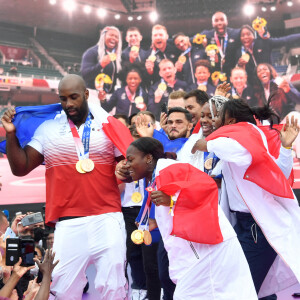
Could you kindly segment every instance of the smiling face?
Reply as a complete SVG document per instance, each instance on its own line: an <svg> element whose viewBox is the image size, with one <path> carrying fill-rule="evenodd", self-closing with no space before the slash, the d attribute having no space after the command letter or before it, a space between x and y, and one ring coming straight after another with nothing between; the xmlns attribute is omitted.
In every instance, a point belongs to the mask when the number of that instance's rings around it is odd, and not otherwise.
<svg viewBox="0 0 300 300"><path fill-rule="evenodd" d="M249 29L245 28L244 27L241 31L241 35L240 36L241 42L246 49L248 49L252 44L254 39L254 35L253 34Z"/></svg>
<svg viewBox="0 0 300 300"><path fill-rule="evenodd" d="M130 71L127 75L126 80L126 82L130 90L135 92L138 88L141 82L141 79L138 73L139 72L134 71Z"/></svg>
<svg viewBox="0 0 300 300"><path fill-rule="evenodd" d="M208 68L204 66L197 66L195 72L195 76L197 80L197 82L201 83L203 82L207 82L210 76L210 73Z"/></svg>
<svg viewBox="0 0 300 300"><path fill-rule="evenodd" d="M151 154L146 154L142 152L135 147L131 145L130 145L127 150L126 155L126 161L127 159L126 166L128 167L128 171L133 181L135 181L149 176L149 174L151 175L153 170L151 170L150 171L148 162L153 159Z"/></svg>
<svg viewBox="0 0 300 300"><path fill-rule="evenodd" d="M214 128L213 129L213 124L212 115L210 110L209 103L205 103L202 108L200 120L201 128L202 128L203 136L206 137L213 132ZM217 114L217 112L214 104L212 104L213 112L215 117Z"/></svg>
<svg viewBox="0 0 300 300"><path fill-rule="evenodd" d="M166 31L164 29L160 28L157 28L152 30L152 43L155 48L159 50L164 51L165 48L167 43L168 35Z"/></svg>
<svg viewBox="0 0 300 300"><path fill-rule="evenodd" d="M194 96L185 99L185 107L189 112L192 116L192 120L193 126L195 126L199 120L201 115L202 106L196 101L196 97Z"/></svg>
<svg viewBox="0 0 300 300"><path fill-rule="evenodd" d="M183 52L187 50L190 44L189 40L189 36L179 35L174 41L175 46L181 51Z"/></svg>
<svg viewBox="0 0 300 300"><path fill-rule="evenodd" d="M160 77L162 77L167 83L172 82L174 82L176 73L176 69L174 65L171 61L167 61L165 62L161 62L159 65L159 69L160 69L159 73Z"/></svg>
<svg viewBox="0 0 300 300"><path fill-rule="evenodd" d="M271 77L271 73L267 65L263 64L259 64L257 68L257 76L259 80L260 80L263 85L267 85L270 81Z"/></svg>
<svg viewBox="0 0 300 300"><path fill-rule="evenodd" d="M131 31L127 31L126 38L126 40L130 47L135 46L140 47L140 43L142 39L142 36L139 31L135 30Z"/></svg>
<svg viewBox="0 0 300 300"><path fill-rule="evenodd" d="M233 69L231 75L230 80L234 88L239 91L240 90L244 89L246 85L247 81L247 77L246 73L244 69Z"/></svg>
<svg viewBox="0 0 300 300"><path fill-rule="evenodd" d="M218 12L214 14L212 20L212 25L215 30L219 35L223 35L226 33L226 29L228 24L227 18L225 14L221 12Z"/></svg>
<svg viewBox="0 0 300 300"><path fill-rule="evenodd" d="M172 140L183 137L188 137L191 129L192 129L193 125L193 124L189 122L186 118L184 113L182 112L174 112L169 115L167 122L167 130L169 139Z"/></svg>
<svg viewBox="0 0 300 300"><path fill-rule="evenodd" d="M105 45L108 50L111 51L118 46L119 38L119 33L114 29L108 29L105 35Z"/></svg>

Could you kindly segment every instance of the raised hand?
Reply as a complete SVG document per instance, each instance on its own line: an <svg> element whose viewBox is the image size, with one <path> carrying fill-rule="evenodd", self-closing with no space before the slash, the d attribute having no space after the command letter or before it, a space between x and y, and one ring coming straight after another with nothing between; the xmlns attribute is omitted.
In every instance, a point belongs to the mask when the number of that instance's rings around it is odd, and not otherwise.
<svg viewBox="0 0 300 300"><path fill-rule="evenodd" d="M151 137L153 136L154 128L153 124L149 122L147 122L147 118L146 115L140 114L136 119L136 129L138 133L141 137Z"/></svg>
<svg viewBox="0 0 300 300"><path fill-rule="evenodd" d="M166 134L167 132L167 114L163 112L162 112L160 116L160 127L163 129Z"/></svg>
<svg viewBox="0 0 300 300"><path fill-rule="evenodd" d="M227 92L229 92L231 88L230 83L224 82L220 84L219 84L216 89L215 94L216 95L222 96L228 98L230 97L230 93Z"/></svg>
<svg viewBox="0 0 300 300"><path fill-rule="evenodd" d="M280 133L280 137L281 141L283 147L288 147L286 148L292 147L292 143L294 142L298 135L299 131L300 128L298 124L298 120L293 117L295 116L292 116L290 122L288 117L286 117L286 124L284 124Z"/></svg>
<svg viewBox="0 0 300 300"><path fill-rule="evenodd" d="M15 108L13 107L9 107L4 113L1 119L1 121L5 130L7 133L11 133L16 131L16 129L12 121L16 113Z"/></svg>

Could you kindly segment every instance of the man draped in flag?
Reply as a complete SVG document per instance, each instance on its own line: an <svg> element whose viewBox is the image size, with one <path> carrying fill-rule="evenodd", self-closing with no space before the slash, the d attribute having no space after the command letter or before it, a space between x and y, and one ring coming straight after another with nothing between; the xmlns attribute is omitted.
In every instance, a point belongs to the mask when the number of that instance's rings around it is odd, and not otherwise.
<svg viewBox="0 0 300 300"><path fill-rule="evenodd" d="M125 242L125 230L118 187L115 175L115 162L124 154L128 144L132 141L129 131L117 120L112 118L97 105L88 105L89 93L82 78L76 75L67 75L59 82L59 97L63 111L52 119L43 122L37 129L28 145L22 148L19 143L17 136L17 131L13 121L15 114L15 109L11 108L6 111L1 120L6 133L6 152L13 174L19 176L25 175L44 162L46 167L46 224L56 223L54 247L59 263L53 273L53 281L51 287L51 293L55 299L65 299L76 300L82 298L82 292L86 282L85 271L90 264L95 264L97 272L95 282L95 288L99 291L101 299L124 299L126 295L124 269L126 247ZM120 150L116 149L115 142Z"/></svg>

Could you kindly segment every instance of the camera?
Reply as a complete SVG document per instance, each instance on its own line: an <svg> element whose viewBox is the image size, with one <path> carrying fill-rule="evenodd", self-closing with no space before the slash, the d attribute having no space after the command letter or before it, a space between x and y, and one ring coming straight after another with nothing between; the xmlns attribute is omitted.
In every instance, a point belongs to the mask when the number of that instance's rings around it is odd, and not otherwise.
<svg viewBox="0 0 300 300"><path fill-rule="evenodd" d="M20 258L21 256L22 260L21 266L32 266L36 263L33 260L33 259L35 255L35 243L33 239L28 237L24 237L20 238L7 238L6 241L6 265L9 266L14 266L19 260L19 256Z"/></svg>

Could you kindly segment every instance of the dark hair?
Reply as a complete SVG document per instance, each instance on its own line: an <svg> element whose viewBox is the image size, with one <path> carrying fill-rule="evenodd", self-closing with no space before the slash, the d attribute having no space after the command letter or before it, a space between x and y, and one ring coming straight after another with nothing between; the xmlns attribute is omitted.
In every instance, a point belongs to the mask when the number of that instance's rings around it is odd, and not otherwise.
<svg viewBox="0 0 300 300"><path fill-rule="evenodd" d="M196 100L198 104L202 106L207 102L208 102L209 98L210 98L207 93L201 90L195 89L186 94L184 98L185 100L191 97L196 97Z"/></svg>
<svg viewBox="0 0 300 300"><path fill-rule="evenodd" d="M255 30L250 26L246 24L247 25L243 25L240 30L240 35L241 37L241 33L243 29L246 29L249 30L253 35L255 39L256 33L255 35Z"/></svg>
<svg viewBox="0 0 300 300"><path fill-rule="evenodd" d="M169 115L176 112L179 112L184 114L186 119L188 122L192 122L192 115L188 112L189 111L181 107L175 107L171 108L168 112L167 117L171 116Z"/></svg>
<svg viewBox="0 0 300 300"><path fill-rule="evenodd" d="M256 121L255 119L256 117L259 121L268 120L270 121L270 125L271 129L274 123L279 123L279 116L270 108L269 104L272 98L270 97L267 105L260 107L254 107L250 108L250 107L246 101L242 99L236 99L230 100L224 103L222 110L222 126L225 122L225 116L227 112L228 117L235 118L237 123L240 122L248 122L256 125Z"/></svg>
<svg viewBox="0 0 300 300"><path fill-rule="evenodd" d="M258 81L260 82L260 81L257 76L257 69L260 65L264 65L267 66L268 70L269 68L270 76L270 82L273 78L274 79L272 67L269 63L266 63L262 62L264 63L260 63L256 66L255 71L255 73L254 73L257 78Z"/></svg>
<svg viewBox="0 0 300 300"><path fill-rule="evenodd" d="M142 64L138 62L131 63L129 62L125 62L122 67L122 70L118 72L118 77L122 82L123 85L126 85L126 81L128 73L133 72L137 72L139 75L142 81L146 78L147 78L145 66Z"/></svg>
<svg viewBox="0 0 300 300"><path fill-rule="evenodd" d="M149 137L142 137L138 139L130 144L132 146L133 146L146 155L147 154L151 154L153 157L155 161L156 161L161 158L163 158L165 157L164 150L163 146L161 142L153 138Z"/></svg>
<svg viewBox="0 0 300 300"><path fill-rule="evenodd" d="M137 114L138 113L134 113L130 115L128 119L128 120L129 125L133 125L130 123L132 122L132 118L136 116Z"/></svg>
<svg viewBox="0 0 300 300"><path fill-rule="evenodd" d="M177 32L179 33L174 34L172 37L174 43L175 43L176 38L180 36L184 36L184 37L187 35L182 32Z"/></svg>
<svg viewBox="0 0 300 300"><path fill-rule="evenodd" d="M131 26L133 27L129 27L126 32L126 33L132 31L138 31L141 35L140 29L137 27Z"/></svg>
<svg viewBox="0 0 300 300"><path fill-rule="evenodd" d="M201 59L199 61L198 59L195 63L195 66L194 71L195 69L195 72L198 67L202 66L208 69L208 70L211 74L211 66L210 62L206 59Z"/></svg>
<svg viewBox="0 0 300 300"><path fill-rule="evenodd" d="M132 137L135 138L140 138L140 136L136 129L136 126L137 125L133 124L129 126L129 130L130 132Z"/></svg>
<svg viewBox="0 0 300 300"><path fill-rule="evenodd" d="M126 123L127 125L128 123L128 117L126 115L122 114L115 114L113 117L117 119L124 119Z"/></svg>

